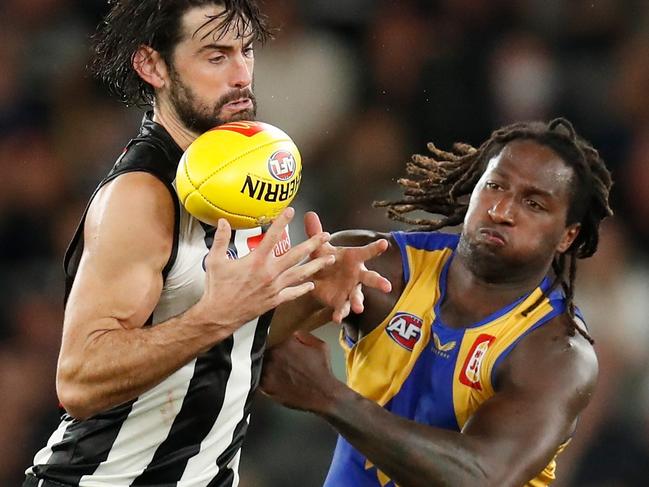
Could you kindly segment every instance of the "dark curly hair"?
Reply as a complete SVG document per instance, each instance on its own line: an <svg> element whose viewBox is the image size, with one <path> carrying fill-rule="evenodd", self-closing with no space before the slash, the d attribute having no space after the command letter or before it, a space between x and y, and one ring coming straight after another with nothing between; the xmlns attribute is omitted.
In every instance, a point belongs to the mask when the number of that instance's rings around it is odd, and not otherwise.
<svg viewBox="0 0 649 487"><path fill-rule="evenodd" d="M466 197L470 195L486 168L488 161L502 150L505 145L514 140L531 139L552 149L574 170L575 176L566 225L579 223L581 228L578 236L567 251L556 256L552 265L556 278L546 294L561 285L566 295L569 316L573 325L572 334L576 330L592 343L592 338L575 322L574 295L574 286L576 274L576 259L590 257L595 253L599 240L599 228L601 221L612 213L609 203L609 195L612 184L611 174L597 151L586 141L577 135L571 123L563 118L557 118L548 123L538 122L517 123L498 129L477 149L467 144L456 143L449 152L437 148L431 143L427 144L431 155L413 155L407 166L408 177L398 181L405 189L403 199L395 201L376 201L373 206L388 208L388 216L394 220L419 226L422 230L433 230L462 223L468 208ZM416 210L422 210L442 217L435 219L421 219L410 218L404 215ZM523 313L528 314L542 302L545 295ZM568 275L566 280L566 260L568 260Z"/></svg>
<svg viewBox="0 0 649 487"><path fill-rule="evenodd" d="M210 28L202 38L212 35L219 39L232 25L236 28L237 35L243 37L252 35L254 40L263 43L272 36L255 0L108 0L111 7L109 12L100 24L93 38L93 55L89 68L98 79L107 84L111 92L127 105L145 106L153 104L154 92L152 87L140 78L133 68L132 63L133 57L142 44L148 46L159 52L167 64L171 65L173 51L181 36L181 21L185 12L191 8L212 5L222 5L225 9L218 15L209 17L197 32L210 24Z"/></svg>

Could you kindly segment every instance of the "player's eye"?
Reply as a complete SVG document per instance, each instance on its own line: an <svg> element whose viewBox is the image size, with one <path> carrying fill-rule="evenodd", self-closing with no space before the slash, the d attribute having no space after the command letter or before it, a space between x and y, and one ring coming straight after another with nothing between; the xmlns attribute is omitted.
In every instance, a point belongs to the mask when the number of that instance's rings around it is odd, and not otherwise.
<svg viewBox="0 0 649 487"><path fill-rule="evenodd" d="M526 202L528 206L534 210L539 211L545 210L544 209L544 208L541 204L536 201L531 199L527 199Z"/></svg>
<svg viewBox="0 0 649 487"><path fill-rule="evenodd" d="M253 57L254 55L254 50L253 46L248 46L244 48L243 51L244 56L249 57Z"/></svg>
<svg viewBox="0 0 649 487"><path fill-rule="evenodd" d="M209 62L214 64L218 64L222 62L225 60L225 56L221 54L220 54L209 58Z"/></svg>
<svg viewBox="0 0 649 487"><path fill-rule="evenodd" d="M500 189L501 187L500 185L492 181L488 181L485 183L485 187L489 189L496 190Z"/></svg>

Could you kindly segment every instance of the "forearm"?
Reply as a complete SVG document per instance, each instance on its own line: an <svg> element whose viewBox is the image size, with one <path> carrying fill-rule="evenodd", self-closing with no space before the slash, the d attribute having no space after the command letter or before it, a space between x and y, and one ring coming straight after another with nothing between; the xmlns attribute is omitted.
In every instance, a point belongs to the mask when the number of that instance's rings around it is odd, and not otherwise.
<svg viewBox="0 0 649 487"><path fill-rule="evenodd" d="M195 322L189 312L151 327L129 329L115 326L98 327L83 342L68 349L74 349L76 353L66 352L64 339L57 375L57 388L61 402L72 416L83 419L135 398L153 387L194 358L231 334L233 330L210 323Z"/></svg>
<svg viewBox="0 0 649 487"><path fill-rule="evenodd" d="M323 410L315 412L327 421L356 448L360 451L379 469L387 475L398 485L418 487L469 485L479 485L484 486L495 485L479 461L480 446L476 440L456 432L423 425L397 416L343 386L335 392L332 400L326 402Z"/></svg>
<svg viewBox="0 0 649 487"><path fill-rule="evenodd" d="M267 344L269 348L281 343L298 330L309 331L316 329L331 321L332 309L321 304L308 293L295 300L283 303L275 310L271 324Z"/></svg>

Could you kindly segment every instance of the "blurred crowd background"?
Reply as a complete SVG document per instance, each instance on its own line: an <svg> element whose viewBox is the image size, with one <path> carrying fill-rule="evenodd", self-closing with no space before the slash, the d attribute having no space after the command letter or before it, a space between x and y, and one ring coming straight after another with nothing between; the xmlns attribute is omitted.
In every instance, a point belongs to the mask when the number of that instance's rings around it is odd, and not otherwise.
<svg viewBox="0 0 649 487"><path fill-rule="evenodd" d="M317 210L328 230L358 227L382 230L399 228L370 206L373 200L399 196L396 181L411 153L424 151L429 140L446 149L454 140L480 144L495 128L513 121L566 116L601 152L615 176L614 207L617 215L603 226L599 253L579 267L577 295L594 337L601 364L599 387L568 450L560 457L557 486L647 486L649 479L649 2L639 0L266 0L263 9L278 29L276 40L256 51L256 88L260 119L281 126L300 146L304 163L303 184L296 205L299 211ZM139 126L141 110L119 106L87 73L89 36L107 9L105 0L0 0L0 242L0 486L19 486L23 471L58 423L54 376L62 323L62 255L89 195ZM242 460L242 487L321 486L335 441L334 432L316 417L284 410L259 396ZM335 368L342 369L334 326L322 332L331 342ZM302 238L299 221L294 227L294 242Z"/></svg>

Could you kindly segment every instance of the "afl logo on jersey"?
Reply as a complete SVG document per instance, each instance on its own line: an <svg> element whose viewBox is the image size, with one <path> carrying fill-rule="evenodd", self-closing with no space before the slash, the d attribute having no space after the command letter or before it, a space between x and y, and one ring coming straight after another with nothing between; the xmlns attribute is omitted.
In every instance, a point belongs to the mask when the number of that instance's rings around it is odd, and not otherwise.
<svg viewBox="0 0 649 487"><path fill-rule="evenodd" d="M461 371L459 379L461 383L467 386L479 390L483 390L480 381L482 364L489 347L496 338L495 336L484 334L480 334L473 344L468 354Z"/></svg>
<svg viewBox="0 0 649 487"><path fill-rule="evenodd" d="M268 161L268 169L273 178L279 181L287 181L294 175L296 168L296 162L293 156L289 151L281 150L273 153Z"/></svg>
<svg viewBox="0 0 649 487"><path fill-rule="evenodd" d="M386 329L387 334L399 345L409 351L413 350L421 335L421 328L423 323L422 319L412 314L403 312L398 312L390 321L387 326Z"/></svg>

